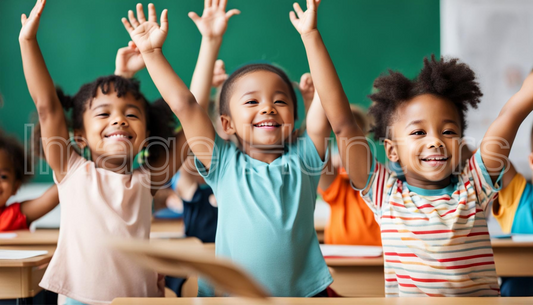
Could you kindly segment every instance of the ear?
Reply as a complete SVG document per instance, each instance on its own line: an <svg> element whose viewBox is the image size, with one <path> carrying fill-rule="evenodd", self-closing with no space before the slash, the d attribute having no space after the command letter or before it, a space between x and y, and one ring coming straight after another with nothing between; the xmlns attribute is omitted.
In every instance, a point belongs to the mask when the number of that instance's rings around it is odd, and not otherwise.
<svg viewBox="0 0 533 305"><path fill-rule="evenodd" d="M224 132L228 134L229 135L234 135L236 132L236 130L232 120L231 119L228 115L220 115L220 118Z"/></svg>
<svg viewBox="0 0 533 305"><path fill-rule="evenodd" d="M77 145L82 149L88 145L86 141L85 131L82 129L77 129L75 130L74 131L74 139Z"/></svg>
<svg viewBox="0 0 533 305"><path fill-rule="evenodd" d="M531 152L528 159L529 163L529 165L532 171L533 171L533 152Z"/></svg>
<svg viewBox="0 0 533 305"><path fill-rule="evenodd" d="M384 142L384 146L387 157L390 161L395 162L399 162L399 158L396 146L393 141L389 139L385 139Z"/></svg>

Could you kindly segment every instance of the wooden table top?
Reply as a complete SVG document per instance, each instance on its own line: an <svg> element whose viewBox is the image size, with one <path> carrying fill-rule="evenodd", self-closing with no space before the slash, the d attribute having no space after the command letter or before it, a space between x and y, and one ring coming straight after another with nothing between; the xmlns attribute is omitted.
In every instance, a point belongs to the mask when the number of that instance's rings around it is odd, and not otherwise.
<svg viewBox="0 0 533 305"><path fill-rule="evenodd" d="M240 298L117 298L110 304L115 305L142 305L146 304L157 305L240 305L249 304L253 305L268 304L274 304L279 305L283 304L292 305L350 305L354 304L369 305L439 305L460 304L475 305L473 304L486 305L502 305L533 304L533 298L506 298L496 297L494 298L272 298L265 300L259 300Z"/></svg>
<svg viewBox="0 0 533 305"><path fill-rule="evenodd" d="M0 246L9 245L56 245L58 240L59 234L59 229L41 229L34 232L30 232L29 230L12 231L18 235L14 238L4 239L0 239Z"/></svg>

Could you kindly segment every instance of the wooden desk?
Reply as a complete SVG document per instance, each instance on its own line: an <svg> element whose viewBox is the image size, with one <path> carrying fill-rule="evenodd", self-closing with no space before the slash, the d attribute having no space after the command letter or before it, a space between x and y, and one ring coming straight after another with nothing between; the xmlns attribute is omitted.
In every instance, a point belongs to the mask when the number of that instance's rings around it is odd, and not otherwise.
<svg viewBox="0 0 533 305"><path fill-rule="evenodd" d="M0 250L47 250L48 254L31 258L19 260L0 260L0 299L20 299L33 297L42 290L38 285L51 259L56 247L55 245L42 245L38 246L0 246Z"/></svg>
<svg viewBox="0 0 533 305"><path fill-rule="evenodd" d="M326 263L329 268L334 281L331 286L339 295L347 297L385 297L385 291L384 270L382 257L376 258L326 258Z"/></svg>
<svg viewBox="0 0 533 305"><path fill-rule="evenodd" d="M18 245L22 246L33 245L57 245L59 234L59 229L40 229L33 232L31 232L28 230L12 231L18 235L11 239L0 239L0 246L11 246Z"/></svg>
<svg viewBox="0 0 533 305"><path fill-rule="evenodd" d="M533 304L533 298L504 298L493 298L271 298L267 300L258 300L239 298L117 298L110 304L115 305L143 305L147 304L154 305L245 305L274 304L279 305L283 304L288 305L364 305L447 305L451 304L484 305L504 305Z"/></svg>
<svg viewBox="0 0 533 305"><path fill-rule="evenodd" d="M498 276L533 276L533 242L514 242L511 240L493 239L491 242L493 248L495 264L496 264L496 269Z"/></svg>

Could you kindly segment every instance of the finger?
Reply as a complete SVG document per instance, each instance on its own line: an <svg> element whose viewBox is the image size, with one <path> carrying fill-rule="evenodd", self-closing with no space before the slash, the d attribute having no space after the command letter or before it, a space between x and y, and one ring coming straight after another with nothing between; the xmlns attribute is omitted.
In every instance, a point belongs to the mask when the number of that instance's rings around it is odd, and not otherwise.
<svg viewBox="0 0 533 305"><path fill-rule="evenodd" d="M35 15L40 17L43 10L45 6L46 2L46 0L37 0L40 2L36 13L37 14Z"/></svg>
<svg viewBox="0 0 533 305"><path fill-rule="evenodd" d="M307 0L307 10L316 10L316 6L314 5L316 5L315 0Z"/></svg>
<svg viewBox="0 0 533 305"><path fill-rule="evenodd" d="M157 15L155 7L155 5L151 3L148 5L149 19L147 19L151 22L157 22Z"/></svg>
<svg viewBox="0 0 533 305"><path fill-rule="evenodd" d="M298 18L302 18L304 14L304 13L302 9L298 3L294 3L293 6L294 10L298 16Z"/></svg>
<svg viewBox="0 0 533 305"><path fill-rule="evenodd" d="M211 0L205 0L204 5L204 9L210 7L211 5Z"/></svg>
<svg viewBox="0 0 533 305"><path fill-rule="evenodd" d="M219 59L217 61L216 59L215 66L215 70L217 71L221 70L219 71L225 71L225 64L223 60Z"/></svg>
<svg viewBox="0 0 533 305"><path fill-rule="evenodd" d="M296 16L295 12L294 11L290 11L289 15L291 22L295 28L297 28L297 24L299 20L298 19Z"/></svg>
<svg viewBox="0 0 533 305"><path fill-rule="evenodd" d="M220 0L219 5L220 8L225 11L227 3L227 0Z"/></svg>
<svg viewBox="0 0 533 305"><path fill-rule="evenodd" d="M128 32L129 33L133 32L134 30L134 28L126 18L122 18L121 20L124 26Z"/></svg>
<svg viewBox="0 0 533 305"><path fill-rule="evenodd" d="M219 0L212 0L211 7L215 7L214 8L218 7L219 3Z"/></svg>
<svg viewBox="0 0 533 305"><path fill-rule="evenodd" d="M137 21L138 19L139 23L143 23L146 22L146 18L144 13L143 6L141 3L138 3L136 7L137 13Z"/></svg>
<svg viewBox="0 0 533 305"><path fill-rule="evenodd" d="M24 25L27 19L27 16L24 14L22 14L21 17L21 24Z"/></svg>
<svg viewBox="0 0 533 305"><path fill-rule="evenodd" d="M235 15L239 15L241 13L240 10L236 9L233 9L229 11L226 14L226 19L228 20L233 16Z"/></svg>
<svg viewBox="0 0 533 305"><path fill-rule="evenodd" d="M320 6L321 1L322 0L315 0L315 8L318 8L319 4Z"/></svg>
<svg viewBox="0 0 533 305"><path fill-rule="evenodd" d="M131 40L128 44L129 47L134 50L137 51L137 47L135 43L132 41Z"/></svg>
<svg viewBox="0 0 533 305"><path fill-rule="evenodd" d="M131 10L128 11L128 16L129 22L133 28L137 28L140 24L137 19L136 19L133 11Z"/></svg>
<svg viewBox="0 0 533 305"><path fill-rule="evenodd" d="M194 12L189 12L188 15L189 18L192 19L193 22L196 23L202 19Z"/></svg>
<svg viewBox="0 0 533 305"><path fill-rule="evenodd" d="M168 32L169 25L168 22L168 10L166 9L164 9L161 15L160 22L160 29L164 32Z"/></svg>
<svg viewBox="0 0 533 305"><path fill-rule="evenodd" d="M306 73L302 75L300 81L299 85L300 89L302 89L306 87L308 85L309 73Z"/></svg>

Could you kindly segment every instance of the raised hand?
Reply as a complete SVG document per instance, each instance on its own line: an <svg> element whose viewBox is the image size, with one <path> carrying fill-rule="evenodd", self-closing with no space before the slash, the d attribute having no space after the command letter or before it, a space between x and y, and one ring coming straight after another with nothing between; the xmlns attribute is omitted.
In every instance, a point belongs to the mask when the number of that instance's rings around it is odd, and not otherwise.
<svg viewBox="0 0 533 305"><path fill-rule="evenodd" d="M38 30L41 14L46 4L46 0L37 0L28 18L25 13L21 15L21 21L22 27L19 36L19 40L28 40L35 39Z"/></svg>
<svg viewBox="0 0 533 305"><path fill-rule="evenodd" d="M315 92L315 89L313 81L310 73L306 73L301 76L301 77L299 85L300 92L301 92L304 103L305 109L308 110L313 100Z"/></svg>
<svg viewBox="0 0 533 305"><path fill-rule="evenodd" d="M215 63L215 66L213 70L213 72L212 87L213 87L217 88L221 86L228 77L228 74L226 73L225 66L223 60L218 59Z"/></svg>
<svg viewBox="0 0 533 305"><path fill-rule="evenodd" d="M131 78L139 71L145 67L145 63L140 52L134 42L130 41L127 47L120 48L117 52L116 60L116 64L115 75L119 75L127 78Z"/></svg>
<svg viewBox="0 0 533 305"><path fill-rule="evenodd" d="M307 10L304 12L298 3L293 3L294 11L290 11L290 19L293 25L300 34L301 35L311 32L317 29L317 10L321 0L307 0Z"/></svg>
<svg viewBox="0 0 533 305"><path fill-rule="evenodd" d="M225 11L226 9L227 0L205 0L204 10L201 18L195 12L191 12L187 15L191 18L198 28L203 37L222 37L226 30L228 21L232 16L240 14L240 11L236 9L229 10L228 12Z"/></svg>
<svg viewBox="0 0 533 305"><path fill-rule="evenodd" d="M162 49L163 44L166 39L168 32L168 12L165 8L162 13L160 19L161 26L157 22L157 16L155 6L151 2L148 6L149 17L147 21L144 13L142 4L138 3L136 7L137 11L137 18L135 18L133 11L129 10L128 14L129 22L127 18L122 18L122 21L126 29L134 42L141 53L149 52Z"/></svg>

